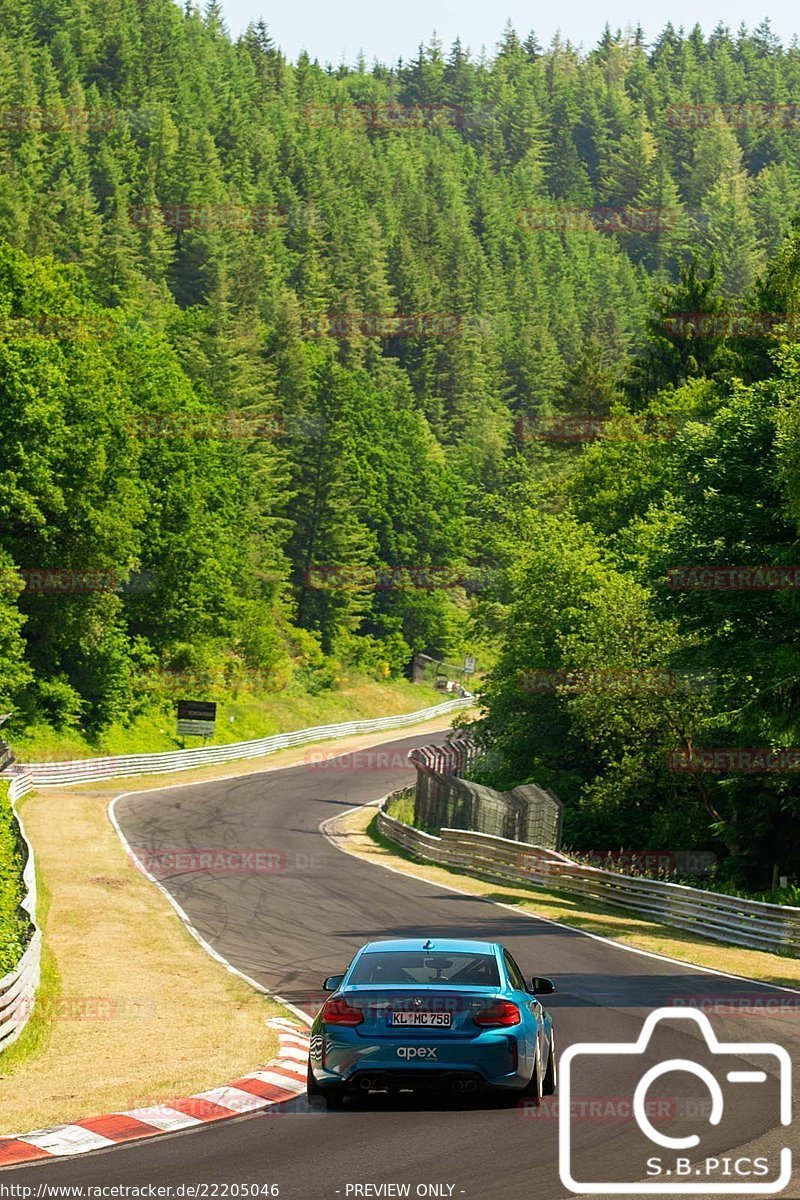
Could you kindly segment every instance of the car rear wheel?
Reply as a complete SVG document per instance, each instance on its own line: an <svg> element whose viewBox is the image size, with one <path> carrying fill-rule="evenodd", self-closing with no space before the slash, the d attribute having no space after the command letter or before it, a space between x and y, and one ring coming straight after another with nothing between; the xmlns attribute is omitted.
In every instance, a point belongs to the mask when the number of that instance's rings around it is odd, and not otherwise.
<svg viewBox="0 0 800 1200"><path fill-rule="evenodd" d="M555 1094L557 1087L557 1071L555 1041L554 1031L551 1031L549 1042L549 1051L548 1062L543 1082L543 1095L547 1096Z"/></svg>
<svg viewBox="0 0 800 1200"><path fill-rule="evenodd" d="M309 1057L307 1071L307 1084L306 1088L308 1102L313 1107L317 1107L322 1103L330 1110L337 1110L342 1108L344 1099L342 1087L323 1087L317 1083L312 1071L311 1062Z"/></svg>

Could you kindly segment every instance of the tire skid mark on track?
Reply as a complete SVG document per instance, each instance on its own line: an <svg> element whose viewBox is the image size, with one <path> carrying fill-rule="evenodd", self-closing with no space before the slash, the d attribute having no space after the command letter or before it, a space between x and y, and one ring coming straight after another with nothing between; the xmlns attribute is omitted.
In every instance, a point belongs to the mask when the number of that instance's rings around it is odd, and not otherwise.
<svg viewBox="0 0 800 1200"><path fill-rule="evenodd" d="M116 817L115 808L116 804L130 795L141 794L135 791L118 794L110 803L108 809L108 816L128 856L129 860L150 882L154 884L174 909L189 932L210 956L222 965L231 973L237 975L256 990L273 998L306 1024L310 1026L312 1022L312 1017L283 997L270 991L257 981L234 966L215 949L199 932L194 926L188 915L170 892L141 862L132 849ZM170 786L171 787L189 787L194 785L190 783ZM169 787L157 790L170 790Z"/></svg>
<svg viewBox="0 0 800 1200"><path fill-rule="evenodd" d="M242 918L241 890L219 888L217 900L238 906L231 931L217 944L217 919L203 888L192 892L183 882L152 879L196 938L213 957L266 995L288 994L298 1003L316 1002L314 979L342 964L330 960L333 946L345 955L377 930L403 935L423 919L438 929L457 929L479 938L488 920L493 931L521 942L517 952L551 956L553 975L563 979L559 1018L564 1025L564 1044L581 1039L611 1021L618 1040L634 1040L642 1009L663 1001L664 989L698 988L697 975L706 977L708 989L767 987L783 993L794 989L748 980L634 948L448 885L439 885L376 861L344 859L336 852L323 852L326 871L302 892L291 879L248 891L247 899L259 903ZM406 783L400 772L386 772L381 779L333 776L324 789L300 770L287 780L272 774L289 766L231 779L224 797L199 795L182 813L180 803L161 793L202 784L215 790L221 780L169 785L145 802L143 791L125 793L137 799L119 815L132 842L154 836L194 843L205 828L224 817L222 835L249 845L280 835L290 847L313 855L326 844L318 835L323 804L343 815ZM276 1122L269 1148L274 1171L295 1182L298 1161L303 1163L303 1193L307 1200L331 1200L334 1179L433 1178L444 1169L439 1139L431 1136L431 1112L426 1104L419 1109L357 1112L322 1120L317 1128L316 1154L310 1154L306 1122ZM476 1200L551 1200L567 1194L556 1183L555 1141L547 1122L519 1124L506 1113L482 1109L478 1112L436 1111L436 1123L449 1138L448 1162L458 1162ZM134 1141L125 1155L114 1153L114 1170L119 1179L135 1183L143 1174L181 1183L202 1165L203 1177L215 1169L221 1178L264 1179L264 1137L258 1123L232 1119L193 1140L189 1121L139 1149ZM67 1181L104 1179L109 1168L104 1154L65 1157L45 1167L48 1177ZM589 1150L600 1160L624 1154L626 1141L600 1125L589 1131ZM250 1077L269 1084L284 1068L273 1064ZM486 1148L486 1138L508 1168L500 1180ZM284 1057L280 1062L296 1072L299 1064ZM737 1146L744 1144L746 1131L737 1129ZM176 884L179 902L165 889ZM759 1139L772 1131L758 1127ZM726 985L714 975L738 982ZM306 1024L310 1017L294 1009Z"/></svg>

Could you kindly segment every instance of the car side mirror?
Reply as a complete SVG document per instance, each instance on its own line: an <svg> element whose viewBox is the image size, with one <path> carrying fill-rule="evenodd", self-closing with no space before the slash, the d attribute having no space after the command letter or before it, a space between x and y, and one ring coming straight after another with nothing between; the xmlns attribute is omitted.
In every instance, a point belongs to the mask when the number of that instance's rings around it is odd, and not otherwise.
<svg viewBox="0 0 800 1200"><path fill-rule="evenodd" d="M340 987L344 977L344 974L329 976L323 983L323 990L330 992L335 992Z"/></svg>
<svg viewBox="0 0 800 1200"><path fill-rule="evenodd" d="M531 990L534 995L548 995L556 992L555 984L549 978L543 977L537 977L533 976L531 982Z"/></svg>

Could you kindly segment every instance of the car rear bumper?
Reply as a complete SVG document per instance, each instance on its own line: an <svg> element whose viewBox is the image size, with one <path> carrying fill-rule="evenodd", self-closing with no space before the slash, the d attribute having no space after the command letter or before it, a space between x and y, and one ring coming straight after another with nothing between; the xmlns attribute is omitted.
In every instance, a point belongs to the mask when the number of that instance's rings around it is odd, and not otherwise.
<svg viewBox="0 0 800 1200"><path fill-rule="evenodd" d="M417 1038L402 1042L386 1039L367 1040L350 1030L326 1027L315 1044L311 1059L314 1076L321 1085L346 1085L348 1090L375 1090L395 1089L405 1086L446 1087L458 1080L480 1086L522 1088L531 1078L523 1046L518 1043L517 1035L508 1031L486 1031L472 1038L432 1039L423 1042ZM380 1079L380 1085L373 1089L364 1085L364 1080ZM433 1055L421 1057L421 1050L435 1051Z"/></svg>
<svg viewBox="0 0 800 1200"><path fill-rule="evenodd" d="M424 1089L428 1091L448 1091L466 1094L484 1089L491 1084L477 1071L431 1069L373 1070L356 1070L343 1085L346 1092L363 1093L387 1091L396 1092L406 1089Z"/></svg>

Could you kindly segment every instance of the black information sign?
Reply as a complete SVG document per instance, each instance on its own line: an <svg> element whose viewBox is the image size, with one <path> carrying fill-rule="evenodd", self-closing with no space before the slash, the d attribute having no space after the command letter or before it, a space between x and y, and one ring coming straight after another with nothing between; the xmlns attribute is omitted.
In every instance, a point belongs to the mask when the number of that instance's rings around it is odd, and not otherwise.
<svg viewBox="0 0 800 1200"><path fill-rule="evenodd" d="M210 702L180 701L177 705L178 734L184 736L213 737L215 732L216 713L217 707L216 703Z"/></svg>

